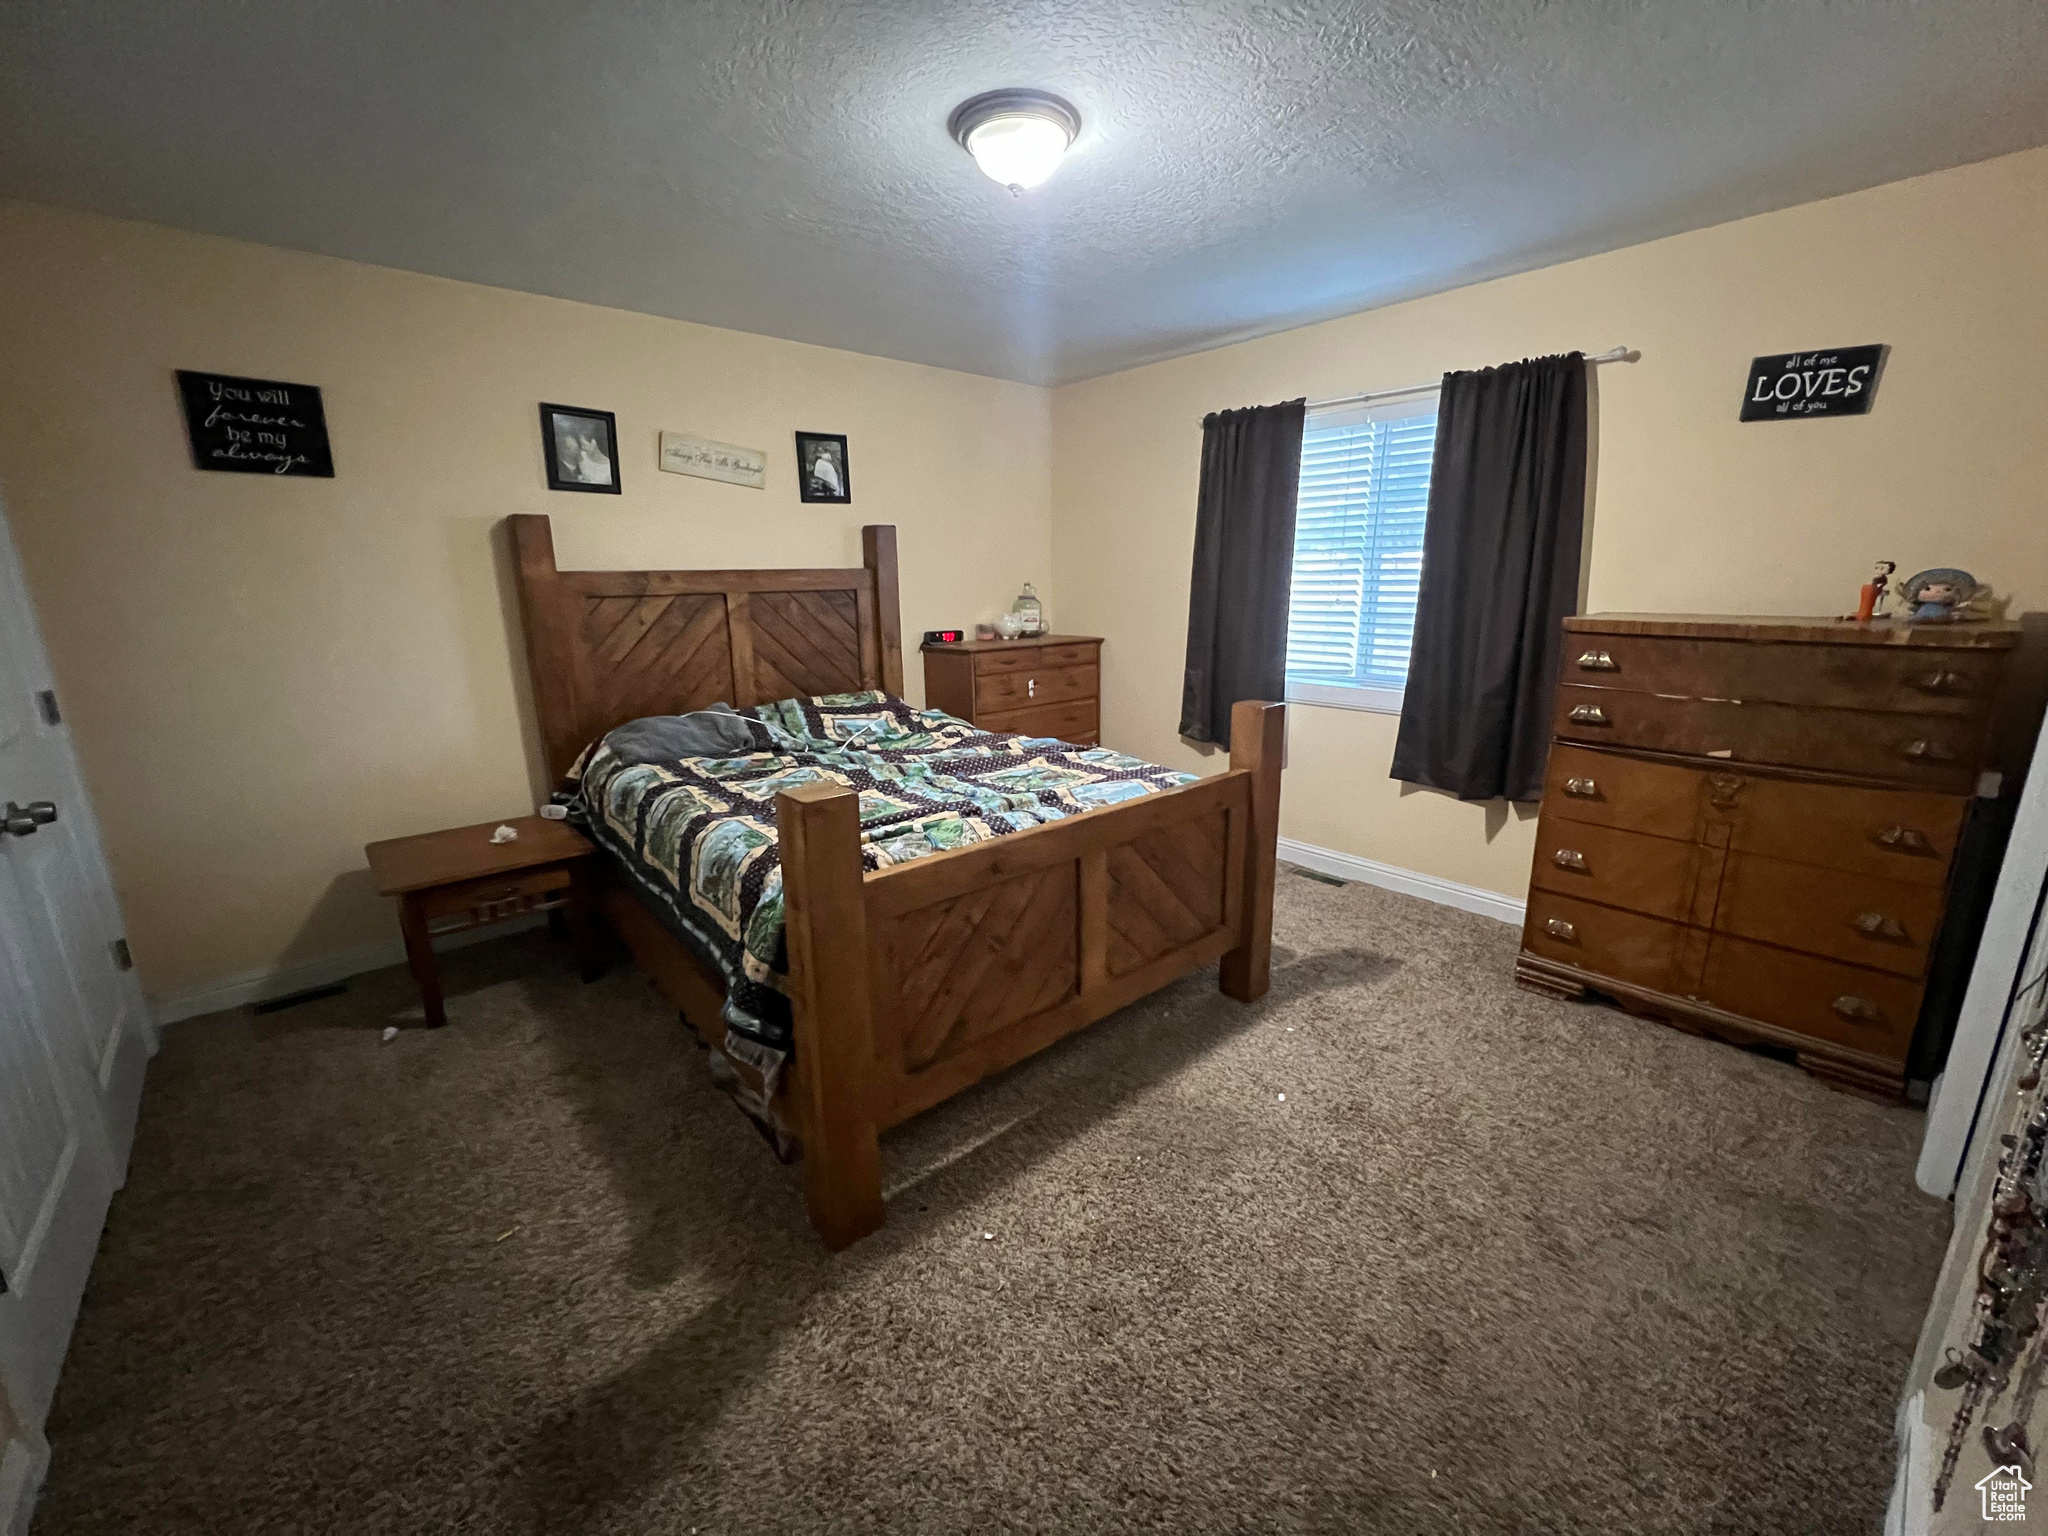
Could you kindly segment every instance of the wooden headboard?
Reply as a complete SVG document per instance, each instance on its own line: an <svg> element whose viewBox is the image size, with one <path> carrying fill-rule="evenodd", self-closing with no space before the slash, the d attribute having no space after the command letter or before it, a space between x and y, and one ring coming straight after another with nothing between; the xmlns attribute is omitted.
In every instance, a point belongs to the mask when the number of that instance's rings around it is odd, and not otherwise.
<svg viewBox="0 0 2048 1536"><path fill-rule="evenodd" d="M879 688L901 696L903 675L894 526L864 527L862 568L825 569L601 572L557 569L548 516L518 513L508 518L526 631L533 692L550 778L559 781L588 743L632 718L697 710L720 700L742 707L783 698Z"/></svg>

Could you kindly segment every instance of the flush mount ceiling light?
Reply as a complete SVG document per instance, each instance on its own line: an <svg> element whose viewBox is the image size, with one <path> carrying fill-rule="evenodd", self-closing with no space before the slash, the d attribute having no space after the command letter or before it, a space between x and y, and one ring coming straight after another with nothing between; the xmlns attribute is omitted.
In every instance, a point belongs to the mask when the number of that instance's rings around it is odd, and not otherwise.
<svg viewBox="0 0 2048 1536"><path fill-rule="evenodd" d="M1078 134L1080 119L1071 104L1047 92L1020 88L990 91L960 104L950 117L948 127L953 137L972 155L982 172L1017 195L1044 182L1057 168L1061 158Z"/></svg>

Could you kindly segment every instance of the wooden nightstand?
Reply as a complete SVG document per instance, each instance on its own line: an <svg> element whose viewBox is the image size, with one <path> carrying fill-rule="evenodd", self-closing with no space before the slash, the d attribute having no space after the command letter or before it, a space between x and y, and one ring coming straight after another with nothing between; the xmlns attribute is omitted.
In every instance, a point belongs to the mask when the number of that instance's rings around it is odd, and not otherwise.
<svg viewBox="0 0 2048 1536"><path fill-rule="evenodd" d="M1047 736L1087 746L1100 743L1099 682L1100 637L1051 634L1024 639L923 645L927 705L954 715L986 731Z"/></svg>
<svg viewBox="0 0 2048 1536"><path fill-rule="evenodd" d="M434 937L505 921L532 912L560 913L567 918L584 979L593 980L600 972L580 864L594 852L593 844L564 823L531 816L368 844L365 851L380 894L397 896L408 961L423 1001L428 1028L446 1023ZM494 845L490 836L500 824L512 825L520 834L515 841Z"/></svg>

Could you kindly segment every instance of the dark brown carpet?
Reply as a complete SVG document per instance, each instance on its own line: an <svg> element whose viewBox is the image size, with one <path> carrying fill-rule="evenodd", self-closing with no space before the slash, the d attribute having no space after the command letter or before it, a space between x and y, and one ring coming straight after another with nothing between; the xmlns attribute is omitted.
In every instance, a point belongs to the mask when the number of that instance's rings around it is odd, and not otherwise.
<svg viewBox="0 0 2048 1536"><path fill-rule="evenodd" d="M1282 872L1274 992L1246 1010L1195 977L889 1137L890 1226L836 1259L814 1244L791 1176L714 1088L671 1015L630 968L585 989L542 935L522 935L448 956L452 1027L380 1044L379 1029L412 1002L400 971L359 979L347 996L264 1018L232 1013L174 1026L150 1077L130 1184L117 1201L50 1429L55 1459L39 1536L138 1531L951 1532L1855 1532L1875 1527L1890 1479L1889 1416L1945 1237L1945 1209L1910 1186L1921 1116L1828 1092L1792 1068L1597 1008L1562 1005L1514 989L1509 928L1358 885L1338 890Z"/></svg>

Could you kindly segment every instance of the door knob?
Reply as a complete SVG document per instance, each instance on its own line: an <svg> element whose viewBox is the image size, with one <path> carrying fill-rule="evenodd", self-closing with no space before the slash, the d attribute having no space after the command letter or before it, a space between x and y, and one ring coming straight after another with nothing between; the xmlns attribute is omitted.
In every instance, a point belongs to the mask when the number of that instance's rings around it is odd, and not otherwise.
<svg viewBox="0 0 2048 1536"><path fill-rule="evenodd" d="M37 801L23 807L10 800L7 804L4 818L0 818L0 831L17 836L26 836L35 832L38 827L54 822L58 815L56 804L46 801Z"/></svg>

